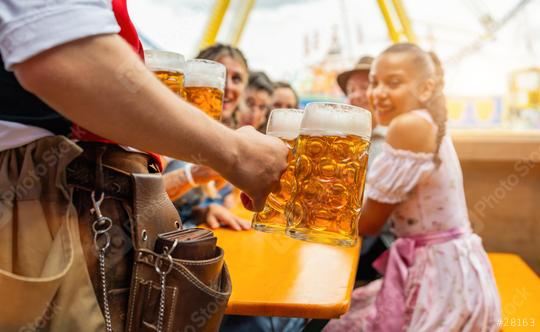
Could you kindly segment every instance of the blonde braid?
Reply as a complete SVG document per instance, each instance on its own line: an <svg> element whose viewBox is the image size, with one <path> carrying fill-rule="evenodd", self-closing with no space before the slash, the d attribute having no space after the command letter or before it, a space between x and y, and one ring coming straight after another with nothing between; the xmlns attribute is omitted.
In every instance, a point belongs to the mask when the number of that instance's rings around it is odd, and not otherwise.
<svg viewBox="0 0 540 332"><path fill-rule="evenodd" d="M434 95L428 104L427 110L428 110L438 128L436 140L436 148L433 159L438 168L441 162L439 154L440 147L443 139L446 133L447 111L445 94L443 93L444 83L444 72L441 61L434 52L427 52L427 53L433 62L435 69L435 84Z"/></svg>

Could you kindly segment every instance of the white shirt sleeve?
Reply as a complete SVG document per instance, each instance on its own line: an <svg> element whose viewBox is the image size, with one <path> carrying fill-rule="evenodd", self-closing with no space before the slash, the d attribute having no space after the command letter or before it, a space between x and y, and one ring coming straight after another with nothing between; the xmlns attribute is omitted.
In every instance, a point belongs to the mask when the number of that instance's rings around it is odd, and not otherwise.
<svg viewBox="0 0 540 332"><path fill-rule="evenodd" d="M113 13L111 0L0 0L0 52L7 70L15 64L22 62L38 54L56 46L72 41L90 36L103 34L116 33L120 30Z"/></svg>

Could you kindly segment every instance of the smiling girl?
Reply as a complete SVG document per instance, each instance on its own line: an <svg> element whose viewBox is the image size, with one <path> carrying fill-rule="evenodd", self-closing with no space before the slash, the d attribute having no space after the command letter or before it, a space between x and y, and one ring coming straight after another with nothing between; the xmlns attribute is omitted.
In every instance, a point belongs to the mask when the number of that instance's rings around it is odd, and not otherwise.
<svg viewBox="0 0 540 332"><path fill-rule="evenodd" d="M445 99L442 93L442 69L437 59L413 44L397 44L390 47L377 57L370 72L370 97L381 124L389 127L387 139L382 153L375 159L368 177L366 193L367 198L359 223L360 235L377 233L388 218L392 219L392 229L398 238L390 249L375 261L374 265L384 278L353 291L351 310L340 319L331 321L324 331L498 331L496 324L500 316L500 302L491 267L479 237L471 231L465 199L461 168L451 140L445 130L446 114Z"/></svg>

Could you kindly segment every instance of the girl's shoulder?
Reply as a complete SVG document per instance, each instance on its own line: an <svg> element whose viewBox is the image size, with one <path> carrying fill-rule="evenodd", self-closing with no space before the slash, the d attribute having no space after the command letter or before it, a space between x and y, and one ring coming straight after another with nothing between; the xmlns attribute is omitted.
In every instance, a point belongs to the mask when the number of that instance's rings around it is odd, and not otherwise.
<svg viewBox="0 0 540 332"><path fill-rule="evenodd" d="M437 128L430 119L423 116L423 113L414 111L402 114L393 119L388 128L386 142L395 149L415 152L432 153L436 150L436 146Z"/></svg>

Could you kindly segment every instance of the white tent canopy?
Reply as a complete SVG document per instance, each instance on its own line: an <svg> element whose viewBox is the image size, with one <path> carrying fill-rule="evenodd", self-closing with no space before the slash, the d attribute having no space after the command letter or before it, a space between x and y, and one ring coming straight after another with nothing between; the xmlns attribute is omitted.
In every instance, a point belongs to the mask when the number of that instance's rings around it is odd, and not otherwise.
<svg viewBox="0 0 540 332"><path fill-rule="evenodd" d="M508 92L508 75L512 70L540 65L540 21L535 17L540 10L540 0L531 0L492 36L475 43L486 34L489 22L496 24L521 2L520 0L459 0L449 1L403 0L420 44L427 49L435 50L444 61L451 59L467 46L476 45L457 62L446 62L448 95L471 96L502 96ZM258 0L250 16L239 46L244 51L252 68L266 71L274 79L290 80L299 75L309 66L321 62L327 54L335 35L338 39L344 66L352 65L363 54L376 54L390 44L386 26L375 0L370 1L348 0ZM139 0L129 2L132 18L143 35L161 48L182 53L189 57L194 55L207 22L214 0ZM225 17L218 40L225 41L229 38L227 27L231 24L230 15Z"/></svg>

